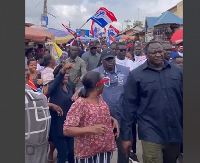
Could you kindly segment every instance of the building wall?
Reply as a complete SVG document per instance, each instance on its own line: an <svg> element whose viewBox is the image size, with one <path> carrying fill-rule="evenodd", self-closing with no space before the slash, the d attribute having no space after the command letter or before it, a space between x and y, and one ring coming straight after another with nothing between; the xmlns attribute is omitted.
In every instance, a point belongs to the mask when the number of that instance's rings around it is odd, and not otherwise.
<svg viewBox="0 0 200 163"><path fill-rule="evenodd" d="M182 1L178 3L177 6L177 14L176 15L182 18L183 18L183 1Z"/></svg>
<svg viewBox="0 0 200 163"><path fill-rule="evenodd" d="M183 1L179 1L181 2L177 3L176 7L171 8L173 9L167 10L178 16L181 18L183 18Z"/></svg>

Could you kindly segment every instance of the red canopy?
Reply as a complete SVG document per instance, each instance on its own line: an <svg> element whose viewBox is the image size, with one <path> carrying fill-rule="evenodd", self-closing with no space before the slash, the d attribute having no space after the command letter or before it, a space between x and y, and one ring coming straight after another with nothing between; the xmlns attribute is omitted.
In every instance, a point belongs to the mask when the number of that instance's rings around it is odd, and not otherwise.
<svg viewBox="0 0 200 163"><path fill-rule="evenodd" d="M50 33L45 31L46 30L42 30L30 27L25 27L25 38L26 40L41 41L45 41L46 39L46 37L52 40L54 40L55 36L54 35Z"/></svg>
<svg viewBox="0 0 200 163"><path fill-rule="evenodd" d="M171 41L174 42L178 41L179 40L183 40L183 29L180 29L176 31L171 38Z"/></svg>

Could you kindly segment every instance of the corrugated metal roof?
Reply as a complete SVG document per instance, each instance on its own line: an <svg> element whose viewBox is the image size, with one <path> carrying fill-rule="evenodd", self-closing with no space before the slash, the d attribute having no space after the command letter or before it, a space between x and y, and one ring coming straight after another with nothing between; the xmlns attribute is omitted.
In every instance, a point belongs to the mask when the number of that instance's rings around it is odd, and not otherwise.
<svg viewBox="0 0 200 163"><path fill-rule="evenodd" d="M158 18L159 17L146 17L147 27L148 29L153 27L156 22L157 22Z"/></svg>
<svg viewBox="0 0 200 163"><path fill-rule="evenodd" d="M172 13L168 11L165 12L159 17L157 21L154 25L154 26L162 24L183 24L183 19Z"/></svg>

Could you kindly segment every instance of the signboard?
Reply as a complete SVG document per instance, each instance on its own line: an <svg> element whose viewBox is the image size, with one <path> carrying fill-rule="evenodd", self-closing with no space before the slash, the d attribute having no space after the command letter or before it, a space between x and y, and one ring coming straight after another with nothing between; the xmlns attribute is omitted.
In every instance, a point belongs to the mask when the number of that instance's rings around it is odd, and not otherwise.
<svg viewBox="0 0 200 163"><path fill-rule="evenodd" d="M48 17L46 16L42 16L42 24L43 26L47 26L48 24Z"/></svg>
<svg viewBox="0 0 200 163"><path fill-rule="evenodd" d="M78 31L77 34L81 36L79 37L89 37L89 35L90 31L85 29L80 29L80 30L79 32L77 28L76 31Z"/></svg>

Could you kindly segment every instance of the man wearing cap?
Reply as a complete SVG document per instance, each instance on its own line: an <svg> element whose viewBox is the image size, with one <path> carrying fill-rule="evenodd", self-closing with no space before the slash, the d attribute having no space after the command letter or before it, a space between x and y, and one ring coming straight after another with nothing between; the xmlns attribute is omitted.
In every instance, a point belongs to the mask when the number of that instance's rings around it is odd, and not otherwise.
<svg viewBox="0 0 200 163"><path fill-rule="evenodd" d="M122 108L122 103L124 90L123 87L127 80L127 78L129 74L129 69L126 67L119 65L115 63L115 58L116 56L114 51L109 48L107 48L101 52L101 59L102 65L99 67L93 70L94 71L101 73L104 77L105 78L109 78L110 82L106 84L105 85L102 96L104 100L107 104L109 107L111 116L115 118L118 122L119 126L120 124L120 116ZM119 138L117 139L118 155L118 163L127 163L129 162L129 158L124 155L121 150L121 139Z"/></svg>
<svg viewBox="0 0 200 163"><path fill-rule="evenodd" d="M100 60L100 56L102 56L98 53L97 52L97 47L95 42L90 42L89 45L90 50L86 52L82 55L82 59L85 61L87 68L88 71L90 71L98 67L99 62Z"/></svg>

